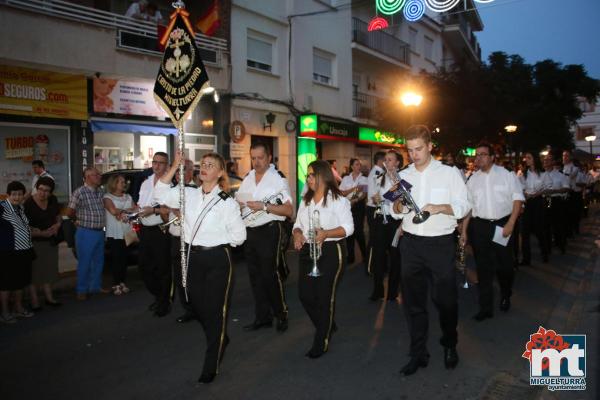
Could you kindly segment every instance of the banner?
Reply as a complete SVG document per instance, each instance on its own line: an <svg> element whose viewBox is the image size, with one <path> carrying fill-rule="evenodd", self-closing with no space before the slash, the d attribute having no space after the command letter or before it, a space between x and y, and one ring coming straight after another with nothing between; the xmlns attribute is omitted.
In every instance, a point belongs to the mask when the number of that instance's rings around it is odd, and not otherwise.
<svg viewBox="0 0 600 400"><path fill-rule="evenodd" d="M146 116L161 118L168 118L167 114L156 103L153 94L154 81L150 80L124 80L101 77L93 79L93 110L97 113L111 113L127 115Z"/></svg>
<svg viewBox="0 0 600 400"><path fill-rule="evenodd" d="M73 75L44 71L39 71L25 68L4 66L0 66L0 113L27 116L87 120L87 86L85 77L81 75Z"/></svg>

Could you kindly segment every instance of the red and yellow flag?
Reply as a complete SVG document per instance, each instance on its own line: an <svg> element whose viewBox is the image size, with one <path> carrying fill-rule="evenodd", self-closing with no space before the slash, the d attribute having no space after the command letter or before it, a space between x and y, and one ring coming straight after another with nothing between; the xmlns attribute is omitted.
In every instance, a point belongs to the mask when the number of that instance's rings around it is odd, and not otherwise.
<svg viewBox="0 0 600 400"><path fill-rule="evenodd" d="M220 25L220 21L218 7L218 0L213 0L211 5L203 15L199 17L196 24L196 28L206 35L212 36L216 31Z"/></svg>

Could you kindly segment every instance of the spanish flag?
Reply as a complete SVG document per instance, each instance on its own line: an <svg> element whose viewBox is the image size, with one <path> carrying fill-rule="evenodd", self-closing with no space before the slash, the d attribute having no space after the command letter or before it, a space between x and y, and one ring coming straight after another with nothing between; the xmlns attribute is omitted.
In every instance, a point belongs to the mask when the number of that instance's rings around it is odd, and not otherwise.
<svg viewBox="0 0 600 400"><path fill-rule="evenodd" d="M196 28L206 35L212 36L216 31L219 27L220 23L217 0L213 0L212 4L206 11L198 20L196 24Z"/></svg>

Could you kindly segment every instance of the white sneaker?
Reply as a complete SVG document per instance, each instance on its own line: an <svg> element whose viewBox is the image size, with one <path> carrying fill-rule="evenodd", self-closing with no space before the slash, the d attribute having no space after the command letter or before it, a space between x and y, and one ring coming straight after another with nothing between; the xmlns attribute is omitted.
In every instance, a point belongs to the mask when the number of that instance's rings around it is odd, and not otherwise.
<svg viewBox="0 0 600 400"><path fill-rule="evenodd" d="M8 324L13 324L17 322L16 318L11 314L9 313L1 313L0 316L0 322Z"/></svg>
<svg viewBox="0 0 600 400"><path fill-rule="evenodd" d="M113 294L117 296L122 295L123 293L120 286L121 285L117 285L112 287L113 290Z"/></svg>
<svg viewBox="0 0 600 400"><path fill-rule="evenodd" d="M120 285L119 285L123 294L126 294L130 292L130 289L124 284L126 283L121 282Z"/></svg>

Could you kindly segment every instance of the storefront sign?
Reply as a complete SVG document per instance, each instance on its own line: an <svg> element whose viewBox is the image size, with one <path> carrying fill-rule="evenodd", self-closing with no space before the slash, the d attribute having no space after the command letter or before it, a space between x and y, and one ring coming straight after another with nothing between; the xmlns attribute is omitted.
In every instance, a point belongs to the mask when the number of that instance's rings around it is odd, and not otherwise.
<svg viewBox="0 0 600 400"><path fill-rule="evenodd" d="M330 118L319 115L312 114L308 115L304 115L300 117L300 136L305 137L311 137L319 139L354 141L358 140L358 135L356 125L340 120Z"/></svg>
<svg viewBox="0 0 600 400"><path fill-rule="evenodd" d="M5 159L28 159L32 160L34 152L34 136L28 136L26 137L9 137L5 138Z"/></svg>
<svg viewBox="0 0 600 400"><path fill-rule="evenodd" d="M95 113L111 113L127 115L148 116L166 119L167 115L165 111L158 106L155 101L153 95L154 81L148 80L120 80L101 77L93 80L93 107Z"/></svg>
<svg viewBox="0 0 600 400"><path fill-rule="evenodd" d="M392 132L388 132L374 128L366 127L359 127L359 141L364 142L368 142L376 144L381 144L393 146L400 146L405 144L405 139L398 134Z"/></svg>
<svg viewBox="0 0 600 400"><path fill-rule="evenodd" d="M232 142L235 143L242 143L244 140L246 133L245 127L243 123L239 121L232 121L230 124L229 130L229 134Z"/></svg>
<svg viewBox="0 0 600 400"><path fill-rule="evenodd" d="M87 119L87 88L85 76L80 75L74 75L5 66L0 66L0 113L16 115L85 120Z"/></svg>

